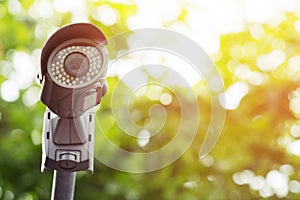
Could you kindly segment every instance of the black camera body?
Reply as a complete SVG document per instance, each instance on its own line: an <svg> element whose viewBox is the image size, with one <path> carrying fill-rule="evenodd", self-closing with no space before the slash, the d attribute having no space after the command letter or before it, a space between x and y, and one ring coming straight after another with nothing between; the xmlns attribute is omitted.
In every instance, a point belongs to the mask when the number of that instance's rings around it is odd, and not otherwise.
<svg viewBox="0 0 300 200"><path fill-rule="evenodd" d="M41 67L39 77L40 82L42 85L41 100L48 108L44 117L44 124L43 133L44 137L43 146L44 163L42 165L42 169L46 168L58 170L71 171L88 170L93 171L93 162L94 114L93 107L99 104L107 89L105 78L107 69L107 51L105 47L107 43L106 39L102 32L92 24L86 23L78 23L66 26L60 29L52 35L46 43L42 51L41 58Z"/></svg>

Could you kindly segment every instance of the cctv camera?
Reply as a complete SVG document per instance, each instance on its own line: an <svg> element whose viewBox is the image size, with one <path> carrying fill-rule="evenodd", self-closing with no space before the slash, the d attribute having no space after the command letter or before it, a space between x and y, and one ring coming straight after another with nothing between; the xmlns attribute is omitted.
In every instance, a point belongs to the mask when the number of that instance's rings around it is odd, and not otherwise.
<svg viewBox="0 0 300 200"><path fill-rule="evenodd" d="M43 168L71 171L86 170L88 169L92 171L93 137L93 115L93 107L99 104L103 95L105 95L107 88L105 79L107 68L107 60L106 39L102 32L94 25L87 23L76 23L64 27L55 32L46 43L42 51L41 58L41 65L39 78L42 85L41 100L48 108L45 114L43 131L44 135L44 140L43 147L45 159Z"/></svg>
<svg viewBox="0 0 300 200"><path fill-rule="evenodd" d="M107 68L107 52L105 48L106 43L106 39L102 32L96 27L87 23L81 23L77 24L73 24L59 29L47 42L42 50L41 61L41 81L43 85L41 100L48 108L59 116L64 118L75 117L80 115L88 109L98 104L104 92L106 92L105 80L105 76Z"/></svg>

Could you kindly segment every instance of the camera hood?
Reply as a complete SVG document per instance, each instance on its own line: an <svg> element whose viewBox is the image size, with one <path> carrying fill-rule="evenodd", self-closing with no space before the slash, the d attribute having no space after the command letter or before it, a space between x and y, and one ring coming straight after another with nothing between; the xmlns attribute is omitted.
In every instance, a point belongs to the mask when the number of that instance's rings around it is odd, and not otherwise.
<svg viewBox="0 0 300 200"><path fill-rule="evenodd" d="M89 40L96 46L100 45L101 46L106 46L107 42L106 38L102 32L95 26L89 23L75 23L63 27L58 30L49 38L44 47L42 51L41 58L41 67L40 71L41 73L41 77L39 77L39 78L41 82L43 78L47 72L47 64L49 57L56 47L60 45L60 44L70 40L80 38L84 38Z"/></svg>

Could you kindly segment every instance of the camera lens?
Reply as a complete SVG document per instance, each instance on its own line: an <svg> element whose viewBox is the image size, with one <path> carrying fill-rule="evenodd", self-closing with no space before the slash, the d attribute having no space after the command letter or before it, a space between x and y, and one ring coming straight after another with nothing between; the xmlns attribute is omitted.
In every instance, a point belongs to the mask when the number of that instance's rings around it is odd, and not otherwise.
<svg viewBox="0 0 300 200"><path fill-rule="evenodd" d="M74 77L79 77L83 76L89 71L89 67L90 65L89 60L84 54L77 52L69 54L65 59L64 64L65 71L70 75Z"/></svg>

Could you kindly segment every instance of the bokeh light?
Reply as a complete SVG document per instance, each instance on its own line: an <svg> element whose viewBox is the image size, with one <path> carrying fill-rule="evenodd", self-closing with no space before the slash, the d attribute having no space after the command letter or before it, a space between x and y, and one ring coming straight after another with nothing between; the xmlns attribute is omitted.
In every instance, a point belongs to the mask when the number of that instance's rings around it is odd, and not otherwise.
<svg viewBox="0 0 300 200"><path fill-rule="evenodd" d="M96 163L96 171L93 177L83 172L78 175L78 199L94 199L97 195L107 199L221 199L300 199L300 178L298 170L300 153L300 54L299 50L300 26L300 0L214 0L210 1L188 0L143 1L135 0L73 0L0 0L0 199L48 199L51 179L38 171L40 160L42 136L42 117L45 107L39 102L40 94L40 86L36 78L40 64L39 59L42 47L49 36L62 26L74 22L90 22L98 26L109 39L122 32L142 28L162 28L178 32L192 39L204 49L213 60L224 80L225 90L220 96L220 104L228 111L222 137L213 152L203 159L199 159L198 151L203 141L204 133L211 119L211 97L204 79L197 74L186 61L167 52L148 50L123 55L130 46L130 36L127 42L120 43L119 59L110 68L108 74L109 91L98 110L102 130L117 144L126 149L134 149L141 152L151 149L158 149L169 141L172 131L176 128L179 111L176 99L171 91L155 85L135 89L135 83L159 80L175 88L182 90L183 82L176 80L166 72L172 70L181 75L193 88L199 101L200 118L199 133L191 147L182 158L162 171L144 175L134 176L117 172ZM154 67L135 71L135 80L123 80L124 93L134 88L136 93L131 99L132 108L131 113L132 120L139 124L149 124L147 108L155 102L169 111L171 123L165 128L166 134L156 135L146 128L133 137L121 136L113 117L109 113L110 109L107 100L117 81L133 70L146 65ZM157 70L159 65L167 66L168 70ZM184 96L188 103L190 97Z"/></svg>

